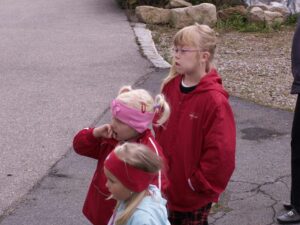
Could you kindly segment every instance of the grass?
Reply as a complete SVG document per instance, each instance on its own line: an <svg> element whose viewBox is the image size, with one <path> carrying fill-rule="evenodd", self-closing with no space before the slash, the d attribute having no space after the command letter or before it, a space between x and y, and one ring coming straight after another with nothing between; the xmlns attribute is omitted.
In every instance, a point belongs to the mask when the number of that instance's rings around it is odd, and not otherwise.
<svg viewBox="0 0 300 225"><path fill-rule="evenodd" d="M297 14L290 15L285 22L285 25L292 26L296 25L297 23L298 18L300 15L300 13L295 13Z"/></svg>
<svg viewBox="0 0 300 225"><path fill-rule="evenodd" d="M251 32L266 33L274 31L278 31L282 29L282 27L289 26L294 26L296 25L299 14L296 14L288 16L288 17L284 23L274 22L272 24L268 24L266 21L262 22L249 22L246 17L238 14L232 16L228 19L224 21L222 20L218 20L216 26L217 30L224 31L233 31L233 30L241 32Z"/></svg>

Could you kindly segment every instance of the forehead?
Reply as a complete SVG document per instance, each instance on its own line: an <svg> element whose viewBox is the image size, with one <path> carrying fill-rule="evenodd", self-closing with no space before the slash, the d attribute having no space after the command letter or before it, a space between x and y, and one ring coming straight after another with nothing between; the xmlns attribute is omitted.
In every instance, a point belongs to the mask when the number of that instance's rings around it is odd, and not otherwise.
<svg viewBox="0 0 300 225"><path fill-rule="evenodd" d="M174 47L175 46L191 46L196 47L197 45L197 36L193 30L187 29L182 29L184 30L180 30L175 36L173 40Z"/></svg>

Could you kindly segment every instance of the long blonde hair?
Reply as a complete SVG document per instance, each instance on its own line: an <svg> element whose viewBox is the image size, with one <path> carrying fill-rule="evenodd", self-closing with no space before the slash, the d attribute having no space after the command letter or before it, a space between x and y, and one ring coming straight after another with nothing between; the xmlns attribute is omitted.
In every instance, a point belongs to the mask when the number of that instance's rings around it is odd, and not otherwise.
<svg viewBox="0 0 300 225"><path fill-rule="evenodd" d="M170 109L169 105L165 99L165 97L161 94L156 95L154 99L153 98L149 93L149 92L143 89L134 89L133 90L131 86L124 86L119 90L119 94L116 99L120 100L128 106L137 109L141 110L141 104L144 103L146 107L146 111L149 112L160 112L160 118L156 121L157 122L153 125L160 126L165 123L168 119L170 114Z"/></svg>
<svg viewBox="0 0 300 225"><path fill-rule="evenodd" d="M209 66L213 59L216 47L217 41L216 35L215 31L208 26L206 25L199 25L197 22L196 24L189 26L183 28L176 33L173 39L173 45L176 46L183 46L185 45L194 47L201 50L202 51L206 51L210 53L210 57L207 65L206 68L207 68L211 67ZM163 80L162 87L163 88L167 83L178 75L177 71L176 73L174 58L173 57L172 67L171 65L170 71L167 77Z"/></svg>
<svg viewBox="0 0 300 225"><path fill-rule="evenodd" d="M126 143L120 146L119 146L114 150L116 155L122 160L128 164L146 172L156 173L163 167L163 163L162 159L153 152L146 146L141 144L131 143ZM148 190L143 191L138 193L133 193L130 198L126 203L125 209L122 214L117 217L115 224L118 225L123 225L127 223L127 222L134 212L136 208L143 199L144 197L148 195ZM117 209L120 204L118 201L116 208Z"/></svg>

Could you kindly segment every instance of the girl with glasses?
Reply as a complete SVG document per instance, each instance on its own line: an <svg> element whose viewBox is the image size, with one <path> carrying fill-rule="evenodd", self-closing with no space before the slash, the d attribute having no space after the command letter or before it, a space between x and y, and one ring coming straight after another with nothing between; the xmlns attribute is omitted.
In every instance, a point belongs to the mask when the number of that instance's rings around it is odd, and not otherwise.
<svg viewBox="0 0 300 225"><path fill-rule="evenodd" d="M161 145L164 153L168 160L168 177L170 184L166 194L168 200L169 218L172 225L188 225L192 224L203 225L208 224L207 219L212 203L218 201L220 195L226 187L235 167L235 154L236 136L234 116L228 101L228 94L223 88L221 78L212 62L217 43L217 39L214 31L206 25L195 24L182 29L175 35L173 43L173 63L169 74L162 83L162 93L170 104L171 112L169 120L161 127L155 129L156 139Z"/></svg>

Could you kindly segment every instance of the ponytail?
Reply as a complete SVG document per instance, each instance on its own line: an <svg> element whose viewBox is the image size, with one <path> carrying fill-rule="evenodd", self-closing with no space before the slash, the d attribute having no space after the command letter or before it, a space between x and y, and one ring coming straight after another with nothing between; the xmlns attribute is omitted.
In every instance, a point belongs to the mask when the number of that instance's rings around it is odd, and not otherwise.
<svg viewBox="0 0 300 225"><path fill-rule="evenodd" d="M121 87L118 93L119 96L120 94L132 91L132 87L128 85L129 86L125 86Z"/></svg>
<svg viewBox="0 0 300 225"><path fill-rule="evenodd" d="M128 221L133 214L137 207L147 194L147 190L146 190L139 193L133 193L130 200L126 203L125 209L120 216L117 217L116 220L115 224L118 225L122 225L127 224ZM116 209L118 208L120 204L118 203Z"/></svg>
<svg viewBox="0 0 300 225"><path fill-rule="evenodd" d="M140 110L142 106L141 104L144 104L146 108L146 111L152 113L156 113L155 118L155 122L153 122L154 127L155 126L160 126L164 123L166 122L169 117L170 113L170 109L169 105L166 101L164 96L160 94L158 95L154 98L151 96L149 92L143 89L132 89L131 86L123 86L119 91L119 93L116 99L120 101L130 107L135 109ZM156 115L157 116L158 114L159 118L157 119Z"/></svg>
<svg viewBox="0 0 300 225"><path fill-rule="evenodd" d="M158 112L159 117L155 123L153 124L156 126L160 126L164 124L168 119L170 115L170 109L169 105L165 99L165 97L161 94L159 94L155 97L154 102L154 108L155 112Z"/></svg>

